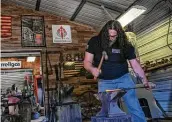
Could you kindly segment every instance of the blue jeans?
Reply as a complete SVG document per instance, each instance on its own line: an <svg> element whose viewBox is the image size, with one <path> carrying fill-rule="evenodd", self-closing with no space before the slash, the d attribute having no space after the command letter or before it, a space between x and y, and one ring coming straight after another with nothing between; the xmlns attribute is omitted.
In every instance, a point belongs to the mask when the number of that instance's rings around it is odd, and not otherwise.
<svg viewBox="0 0 172 122"><path fill-rule="evenodd" d="M143 112L141 107L140 106L138 99L136 95L136 93L134 89L130 90L128 90L126 94L123 97L123 99L127 107L129 112L132 116L132 121L135 122L146 122L144 113ZM106 89L111 90L119 88L131 88L135 87L135 85L131 78L130 74L128 73L126 74L121 77L117 79L110 80L106 80L100 79L98 83L98 89L99 93L101 92L105 92Z"/></svg>

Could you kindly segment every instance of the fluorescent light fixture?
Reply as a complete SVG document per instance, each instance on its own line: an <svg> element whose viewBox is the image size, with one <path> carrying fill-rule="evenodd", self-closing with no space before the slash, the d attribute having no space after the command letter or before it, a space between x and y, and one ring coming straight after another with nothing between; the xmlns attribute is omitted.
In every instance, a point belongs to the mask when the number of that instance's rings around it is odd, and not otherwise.
<svg viewBox="0 0 172 122"><path fill-rule="evenodd" d="M122 27L124 27L138 17L142 14L147 10L145 7L137 5L136 5L132 7L128 10L121 16L116 20L119 21L121 23Z"/></svg>
<svg viewBox="0 0 172 122"><path fill-rule="evenodd" d="M34 62L36 57L27 57L27 62Z"/></svg>

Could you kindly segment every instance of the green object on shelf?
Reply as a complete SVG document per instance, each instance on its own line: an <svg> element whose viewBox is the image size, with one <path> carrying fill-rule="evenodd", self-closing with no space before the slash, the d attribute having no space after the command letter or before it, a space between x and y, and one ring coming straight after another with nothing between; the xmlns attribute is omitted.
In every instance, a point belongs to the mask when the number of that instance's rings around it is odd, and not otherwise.
<svg viewBox="0 0 172 122"><path fill-rule="evenodd" d="M81 68L80 71L80 76L85 76L86 72L85 68Z"/></svg>
<svg viewBox="0 0 172 122"><path fill-rule="evenodd" d="M94 77L92 74L86 71L86 74L85 75L87 79L93 79Z"/></svg>

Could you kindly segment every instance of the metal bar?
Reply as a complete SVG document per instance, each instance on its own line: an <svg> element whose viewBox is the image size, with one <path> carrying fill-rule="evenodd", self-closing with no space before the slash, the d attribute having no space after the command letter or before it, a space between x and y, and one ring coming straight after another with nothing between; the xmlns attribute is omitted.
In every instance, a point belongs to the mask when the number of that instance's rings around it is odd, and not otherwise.
<svg viewBox="0 0 172 122"><path fill-rule="evenodd" d="M116 89L110 90L106 90L106 92L118 92L124 90L124 91L129 90L136 89L147 88L149 87L143 86L138 86L140 87L136 87L126 88Z"/></svg>
<svg viewBox="0 0 172 122"><path fill-rule="evenodd" d="M35 10L38 11L39 11L41 0L37 0Z"/></svg>
<svg viewBox="0 0 172 122"><path fill-rule="evenodd" d="M46 61L46 65L45 63L46 67L45 65L46 71L46 77L47 89L47 93L48 97L47 95L48 99L48 107L47 116L49 114L50 110L50 100L49 87L49 82L48 69L48 60L47 62L48 55L47 48L45 53Z"/></svg>
<svg viewBox="0 0 172 122"><path fill-rule="evenodd" d="M11 70L1 70L1 73L7 73L10 72L11 73L12 72L16 72L14 73L19 72L26 72L30 71L33 72L33 69L15 69ZM2 75L4 74L0 74Z"/></svg>
<svg viewBox="0 0 172 122"><path fill-rule="evenodd" d="M46 80L44 76L43 78L44 71L45 70L44 67L43 63L44 65L43 60L43 53L42 50L40 56L41 70L42 77L43 83L42 81L43 93L43 104L45 108L46 108L45 101L46 103L45 96L46 98L45 93L45 84L46 86L45 82ZM47 109L44 110L44 115L46 115L47 111L48 113Z"/></svg>
<svg viewBox="0 0 172 122"><path fill-rule="evenodd" d="M87 0L88 3L92 3L92 4L100 6L103 5L108 9L113 10L111 11L115 11L119 13L123 13L125 11L117 6L113 6L100 1L100 0L99 1L91 0Z"/></svg>
<svg viewBox="0 0 172 122"><path fill-rule="evenodd" d="M101 5L101 6L110 19L113 20L113 18L111 14L105 9L104 5Z"/></svg>
<svg viewBox="0 0 172 122"><path fill-rule="evenodd" d="M86 0L82 0L76 9L70 20L73 21L81 10L84 5L86 2Z"/></svg>
<svg viewBox="0 0 172 122"><path fill-rule="evenodd" d="M10 51L10 53L23 52L35 52L42 51L42 49L18 49L14 50L1 50L1 53L9 53Z"/></svg>

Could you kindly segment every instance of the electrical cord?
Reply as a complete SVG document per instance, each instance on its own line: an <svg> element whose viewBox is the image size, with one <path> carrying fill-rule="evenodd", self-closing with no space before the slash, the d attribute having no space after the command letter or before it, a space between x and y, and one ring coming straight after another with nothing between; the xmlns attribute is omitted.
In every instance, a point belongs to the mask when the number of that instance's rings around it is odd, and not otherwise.
<svg viewBox="0 0 172 122"><path fill-rule="evenodd" d="M142 15L147 15L153 11L156 7L158 5L163 2L165 2L165 0L160 0L162 1L157 2L150 11Z"/></svg>
<svg viewBox="0 0 172 122"><path fill-rule="evenodd" d="M169 0L168 1L172 4L172 2Z"/></svg>
<svg viewBox="0 0 172 122"><path fill-rule="evenodd" d="M169 6L169 15L170 13L169 19L169 23L167 35L166 42L167 40L167 45L172 51L172 47L170 47L171 43L170 45L168 41L169 41L168 35L169 37L170 30L171 16L172 11ZM152 12L156 7L158 5L163 2L166 2L168 0L162 0L158 2L157 2L150 11L145 14L142 15L146 15ZM172 2L169 0L168 1L172 4Z"/></svg>
<svg viewBox="0 0 172 122"><path fill-rule="evenodd" d="M172 47L169 46L172 44L172 42L170 45L169 42L169 38L168 38L170 31L171 18L171 15L172 11L169 7L169 14L170 12L169 21L168 30L167 35L166 42L167 40L167 45L172 51Z"/></svg>

